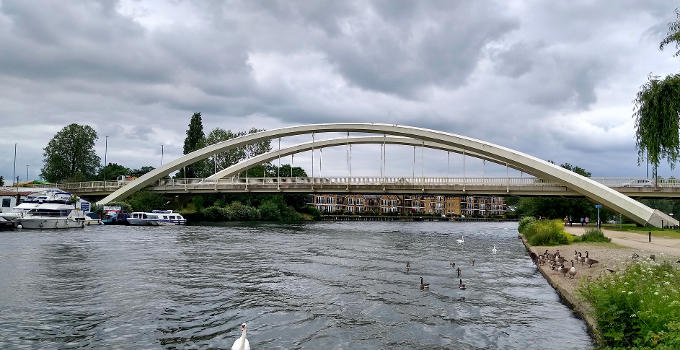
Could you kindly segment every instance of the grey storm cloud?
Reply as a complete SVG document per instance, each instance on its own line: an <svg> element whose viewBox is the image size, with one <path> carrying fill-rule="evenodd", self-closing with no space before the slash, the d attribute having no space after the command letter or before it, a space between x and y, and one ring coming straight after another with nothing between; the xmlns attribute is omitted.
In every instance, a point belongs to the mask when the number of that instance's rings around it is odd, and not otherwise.
<svg viewBox="0 0 680 350"><path fill-rule="evenodd" d="M448 131L494 142L554 161L585 165L596 175L632 175L642 173L636 163L631 116L632 98L649 72L662 75L677 71L677 59L658 51L658 43L673 15L674 5L664 1L641 2L632 0L611 4L586 1L563 2L485 1L143 1L135 0L79 2L0 0L0 120L4 133L0 141L0 175L10 178L14 142L19 144L18 164L29 164L36 177L42 161L42 149L58 129L72 122L91 124L99 133L98 152L103 155L105 136L109 136L108 160L133 167L157 163L161 144L165 145L166 159L179 156L190 114L202 111L207 132L217 126L228 129L271 128L302 123L341 122L376 122L397 123ZM442 172L442 163L434 163L432 173ZM370 163L357 155L357 166ZM590 156L607 162L591 161Z"/></svg>

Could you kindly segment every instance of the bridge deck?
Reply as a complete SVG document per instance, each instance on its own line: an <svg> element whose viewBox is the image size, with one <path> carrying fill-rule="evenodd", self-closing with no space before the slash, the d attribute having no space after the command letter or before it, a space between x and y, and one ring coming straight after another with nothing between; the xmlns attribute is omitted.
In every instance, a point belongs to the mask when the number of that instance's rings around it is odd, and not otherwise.
<svg viewBox="0 0 680 350"><path fill-rule="evenodd" d="M412 193L488 195L549 196L582 196L561 184L532 177L499 177L465 178L427 177L326 177L320 178L298 177L269 177L267 178L229 178L216 181L207 181L203 179L164 179L147 189L170 194L191 193L287 192L302 193L362 193L371 194L384 193L407 194ZM637 178L593 178L617 191L632 197L680 197L680 183L673 181L661 182L655 186L635 186ZM41 185L37 187L55 187L80 195L107 195L128 183L128 181L93 181L48 185Z"/></svg>

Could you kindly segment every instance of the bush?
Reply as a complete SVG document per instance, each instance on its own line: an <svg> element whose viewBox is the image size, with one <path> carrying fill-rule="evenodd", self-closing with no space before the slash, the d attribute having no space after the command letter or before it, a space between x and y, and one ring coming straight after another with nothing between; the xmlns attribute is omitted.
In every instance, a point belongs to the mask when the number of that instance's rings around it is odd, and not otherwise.
<svg viewBox="0 0 680 350"><path fill-rule="evenodd" d="M237 221L245 221L256 220L260 219L260 213L258 209L250 206L244 205L237 201L228 206L227 210L231 219Z"/></svg>
<svg viewBox="0 0 680 350"><path fill-rule="evenodd" d="M601 231L597 229L590 229L584 234L580 237L579 241L584 242L610 242L610 239L603 235L602 231Z"/></svg>
<svg viewBox="0 0 680 350"><path fill-rule="evenodd" d="M201 211L204 220L216 222L221 221L228 221L232 218L229 215L229 211L224 208L216 206L212 206L202 210Z"/></svg>
<svg viewBox="0 0 680 350"><path fill-rule="evenodd" d="M519 220L518 230L520 233L524 233L526 227L530 224L535 222L537 220L533 217L529 216L530 217L522 217L520 221Z"/></svg>
<svg viewBox="0 0 680 350"><path fill-rule="evenodd" d="M285 222L286 223L297 223L303 221L302 215L301 215L291 206L286 206L281 212L281 221Z"/></svg>
<svg viewBox="0 0 680 350"><path fill-rule="evenodd" d="M630 266L622 273L605 275L589 283L584 281L579 290L580 295L592 305L605 346L616 347L646 347L680 349L680 289L680 272L667 263L659 265L652 261L643 261Z"/></svg>
<svg viewBox="0 0 680 350"><path fill-rule="evenodd" d="M311 215L314 220L320 220L321 216L321 212L314 206L311 206L311 205L305 208L303 212Z"/></svg>
<svg viewBox="0 0 680 350"><path fill-rule="evenodd" d="M522 232L530 245L561 245L568 244L569 240L567 235L564 231L562 220L544 220L542 221L535 221L528 224L524 227L524 232Z"/></svg>
<svg viewBox="0 0 680 350"><path fill-rule="evenodd" d="M259 208L260 213L263 220L279 221L282 218L282 214L278 204L272 200L263 201Z"/></svg>

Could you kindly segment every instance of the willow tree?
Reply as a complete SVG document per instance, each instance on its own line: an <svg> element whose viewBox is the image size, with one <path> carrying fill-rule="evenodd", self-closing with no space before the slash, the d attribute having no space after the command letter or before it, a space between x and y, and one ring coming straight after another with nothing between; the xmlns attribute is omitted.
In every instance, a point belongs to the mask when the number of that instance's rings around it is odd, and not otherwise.
<svg viewBox="0 0 680 350"><path fill-rule="evenodd" d="M648 81L641 88L636 97L635 102L634 114L636 131L636 145L638 153L638 165L646 159L653 165L653 176L657 177L658 164L665 158L673 169L680 153L679 127L680 109L680 74L673 74L662 79L656 76L650 76ZM668 24L668 33L658 46L662 50L668 45L674 42L676 49L674 56L680 56L680 11L675 9L676 20Z"/></svg>
<svg viewBox="0 0 680 350"><path fill-rule="evenodd" d="M675 43L676 51L673 56L680 56L680 10L675 8L676 21L669 23L668 27L668 31L666 36L661 42L659 46L659 50L663 50L668 44Z"/></svg>
<svg viewBox="0 0 680 350"><path fill-rule="evenodd" d="M636 145L638 152L638 164L642 163L646 158L653 166L653 176L657 177L657 168L662 159L666 159L673 169L680 153L680 141L679 137L680 127L679 123L680 101L680 74L674 74L662 79L658 77L650 77L637 94L635 101L634 113L636 132Z"/></svg>

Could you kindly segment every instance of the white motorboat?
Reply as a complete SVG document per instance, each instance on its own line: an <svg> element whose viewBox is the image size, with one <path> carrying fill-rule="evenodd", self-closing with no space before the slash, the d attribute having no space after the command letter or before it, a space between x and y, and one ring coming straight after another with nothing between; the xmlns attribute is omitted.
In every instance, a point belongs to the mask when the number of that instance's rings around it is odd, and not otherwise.
<svg viewBox="0 0 680 350"><path fill-rule="evenodd" d="M172 225L183 225L187 222L180 213L175 213L171 210L154 210L150 213L146 212L133 212L127 220L130 225L139 226L149 226Z"/></svg>
<svg viewBox="0 0 680 350"><path fill-rule="evenodd" d="M73 203L72 197L70 193L57 190L48 190L29 195L24 202L16 206L12 212L0 214L4 218L15 222L17 228L34 229L43 229L80 228L84 227L85 217L84 212L76 207Z"/></svg>
<svg viewBox="0 0 680 350"><path fill-rule="evenodd" d="M175 213L171 210L153 210L152 213L158 215L159 219L161 225L186 225L186 220L180 213Z"/></svg>
<svg viewBox="0 0 680 350"><path fill-rule="evenodd" d="M133 212L127 220L130 225L137 226L160 226L159 218L157 214L142 212Z"/></svg>

